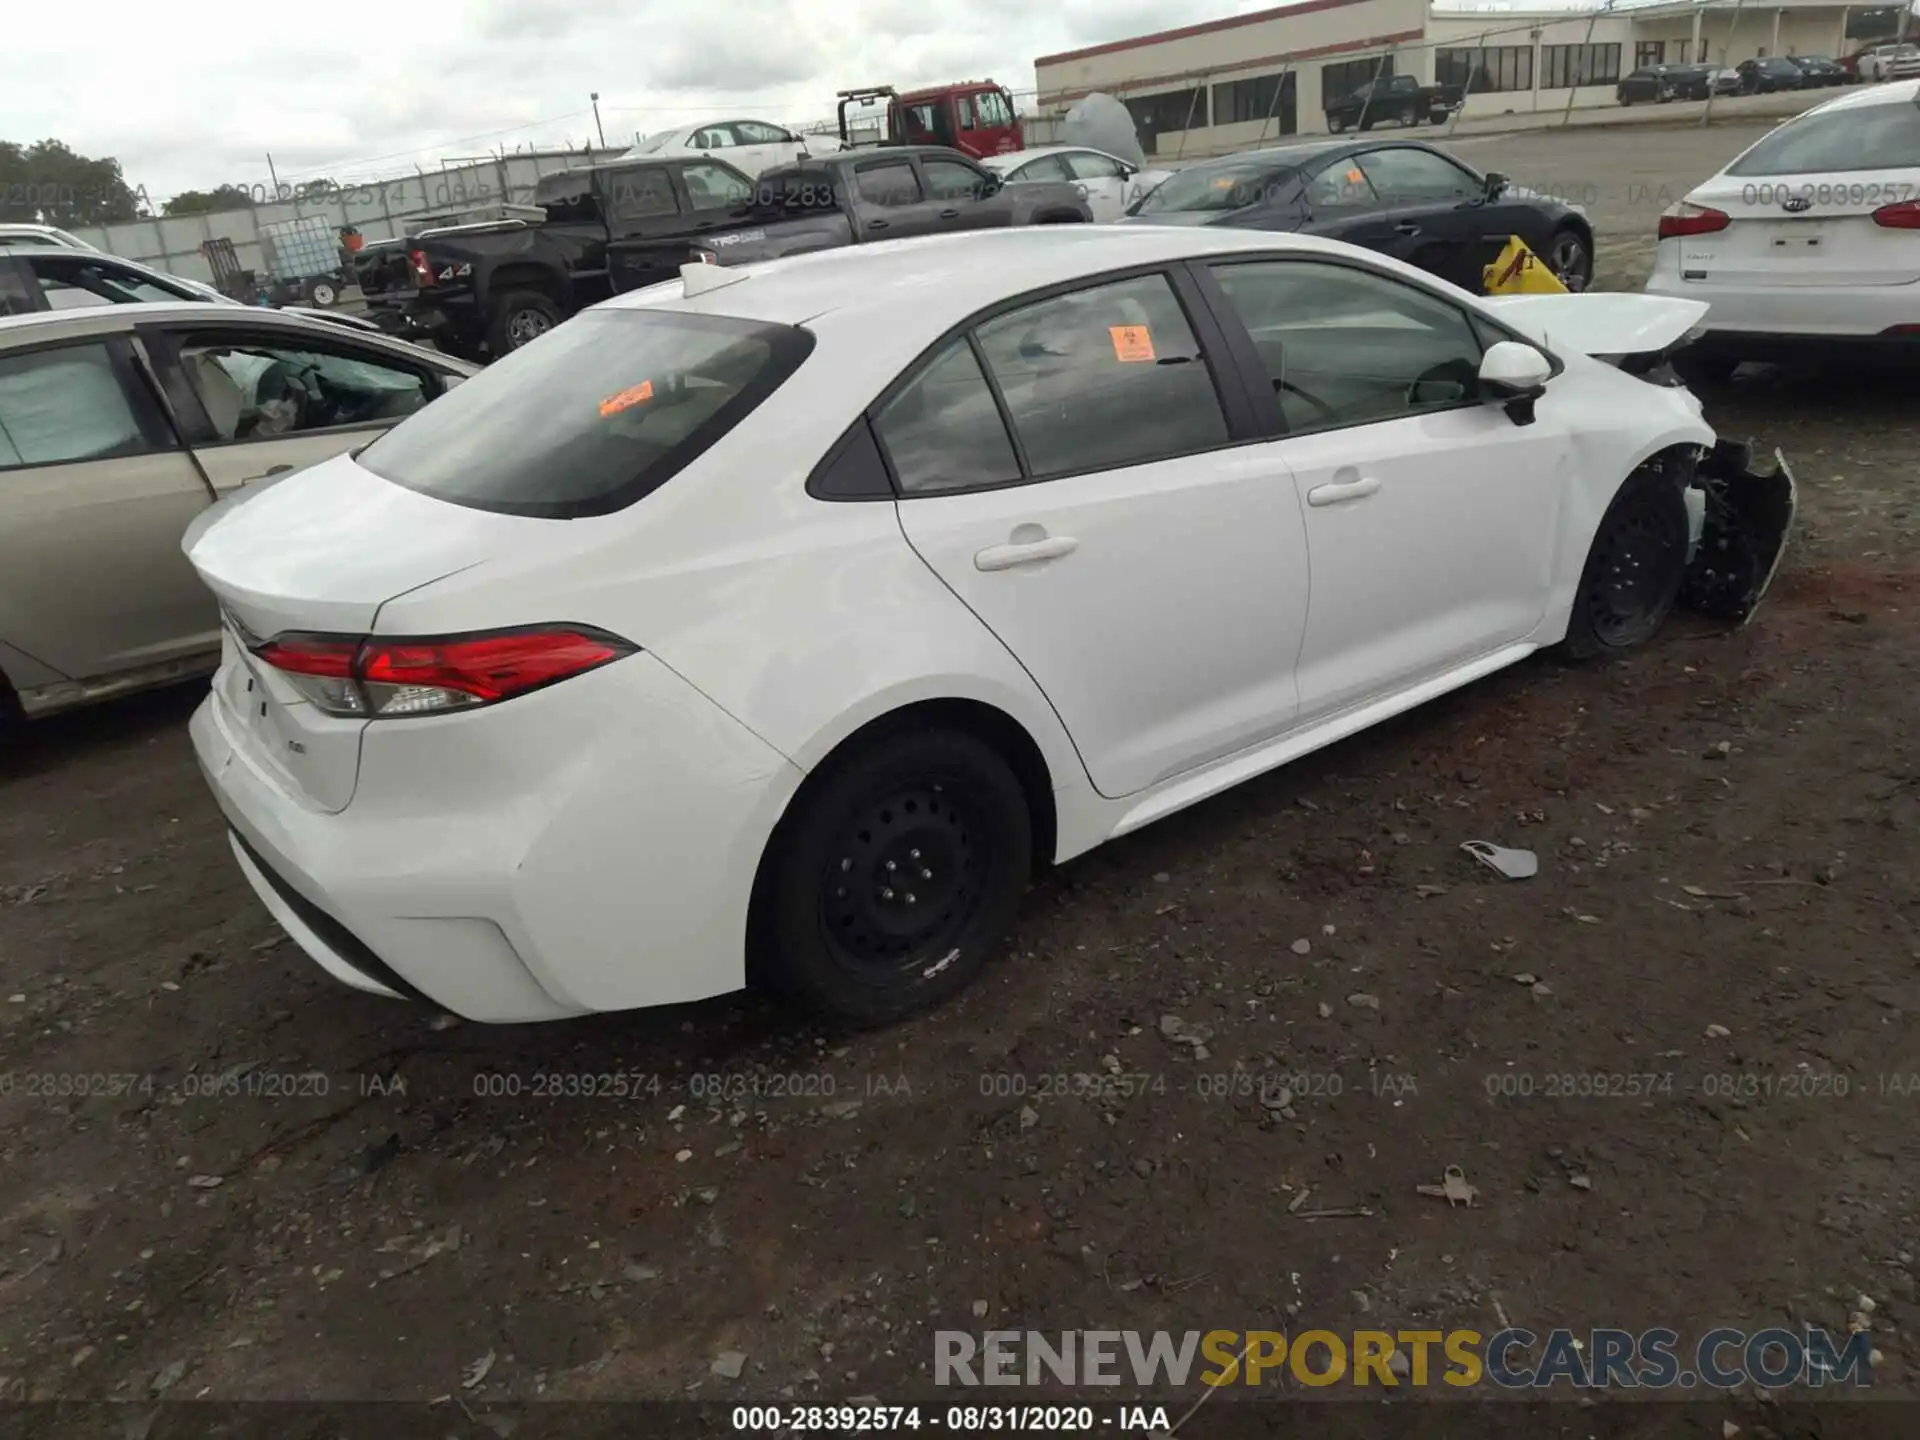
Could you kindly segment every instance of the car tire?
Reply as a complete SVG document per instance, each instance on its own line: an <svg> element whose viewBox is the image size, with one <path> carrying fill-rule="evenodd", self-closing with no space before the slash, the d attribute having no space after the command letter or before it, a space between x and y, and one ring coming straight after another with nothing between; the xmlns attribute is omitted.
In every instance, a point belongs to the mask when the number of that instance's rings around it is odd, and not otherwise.
<svg viewBox="0 0 1920 1440"><path fill-rule="evenodd" d="M1738 358L1722 354L1696 354L1683 350L1671 358L1669 363L1675 374L1690 388L1723 385L1730 381L1742 362Z"/></svg>
<svg viewBox="0 0 1920 1440"><path fill-rule="evenodd" d="M758 879L748 941L755 977L813 1010L862 1024L884 1024L937 1004L975 980L1010 927L1032 869L1032 821L1025 793L1012 767L992 745L965 730L896 730L816 770L778 829Z"/></svg>
<svg viewBox="0 0 1920 1440"><path fill-rule="evenodd" d="M502 295L491 309L487 332L487 341L493 357L497 359L546 333L561 323L564 317L559 306L546 296L533 291L517 291Z"/></svg>
<svg viewBox="0 0 1920 1440"><path fill-rule="evenodd" d="M1581 293L1591 288L1594 260L1591 243L1581 232L1572 226L1560 226L1551 235L1546 257L1549 267L1570 292Z"/></svg>
<svg viewBox="0 0 1920 1440"><path fill-rule="evenodd" d="M1685 576L1690 523L1681 488L1663 466L1651 463L1634 472L1616 494L1598 525L1574 598L1566 635L1559 648L1564 659L1586 661L1610 657L1642 644L1661 628L1677 603Z"/></svg>
<svg viewBox="0 0 1920 1440"><path fill-rule="evenodd" d="M1343 133L1346 128L1346 121L1344 117L1338 116L1328 116L1328 122L1329 132L1335 134Z"/></svg>

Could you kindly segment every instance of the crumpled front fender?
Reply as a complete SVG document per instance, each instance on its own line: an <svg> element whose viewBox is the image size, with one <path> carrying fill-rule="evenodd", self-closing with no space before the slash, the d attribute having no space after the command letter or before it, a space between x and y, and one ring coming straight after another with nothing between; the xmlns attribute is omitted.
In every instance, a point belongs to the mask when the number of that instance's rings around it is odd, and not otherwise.
<svg viewBox="0 0 1920 1440"><path fill-rule="evenodd" d="M1783 452L1774 451L1775 469L1764 474L1754 469L1751 446L1720 440L1697 463L1693 485L1705 494L1706 507L1699 543L1686 571L1681 597L1682 605L1719 618L1743 623L1750 618L1778 574L1797 511L1797 486Z"/></svg>

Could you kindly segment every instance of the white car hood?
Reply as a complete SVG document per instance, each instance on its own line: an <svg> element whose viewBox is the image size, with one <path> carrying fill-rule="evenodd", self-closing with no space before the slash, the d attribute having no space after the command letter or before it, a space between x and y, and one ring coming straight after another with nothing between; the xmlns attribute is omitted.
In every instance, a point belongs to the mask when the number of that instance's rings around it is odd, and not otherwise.
<svg viewBox="0 0 1920 1440"><path fill-rule="evenodd" d="M1484 298L1502 320L1553 350L1573 351L1591 356L1637 355L1662 351L1679 341L1703 319L1709 308L1707 302L1633 293L1588 292L1576 294L1527 294Z"/></svg>

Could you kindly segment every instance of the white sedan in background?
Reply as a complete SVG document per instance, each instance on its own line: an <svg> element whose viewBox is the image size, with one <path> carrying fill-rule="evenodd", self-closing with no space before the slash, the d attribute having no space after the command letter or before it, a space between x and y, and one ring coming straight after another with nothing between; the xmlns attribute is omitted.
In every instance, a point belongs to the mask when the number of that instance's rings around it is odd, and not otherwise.
<svg viewBox="0 0 1920 1440"><path fill-rule="evenodd" d="M785 127L758 120L731 120L704 124L660 132L640 139L621 159L718 156L753 178L770 169L794 163L807 156L840 151L844 147L837 137L800 134Z"/></svg>
<svg viewBox="0 0 1920 1440"><path fill-rule="evenodd" d="M1679 599L1744 616L1773 573L1793 510L1790 475L1758 476L1707 427L1692 395L1583 354L1661 349L1699 319L1700 305L1602 294L1480 299L1393 258L1316 237L1192 228L1063 226L985 230L832 250L740 268L688 265L678 280L617 296L514 352L363 448L263 487L195 527L183 543L227 617L224 661L191 732L247 880L308 955L345 984L494 1022L543 1019L714 996L759 976L814 1006L862 1021L886 1021L954 993L995 956L1036 865L1065 860L1556 644L1578 658L1617 654L1652 637Z"/></svg>
<svg viewBox="0 0 1920 1440"><path fill-rule="evenodd" d="M1116 221L1134 204L1174 172L1169 170L1143 169L1102 151L1076 146L1042 146L990 157L980 162L1004 176L1011 183L1038 181L1078 183L1096 222Z"/></svg>
<svg viewBox="0 0 1920 1440"><path fill-rule="evenodd" d="M1662 214L1648 294L1708 302L1704 332L1683 358L1683 368L1702 379L1724 379L1742 362L1818 357L1851 348L1920 355L1920 80L1845 92L1778 126Z"/></svg>

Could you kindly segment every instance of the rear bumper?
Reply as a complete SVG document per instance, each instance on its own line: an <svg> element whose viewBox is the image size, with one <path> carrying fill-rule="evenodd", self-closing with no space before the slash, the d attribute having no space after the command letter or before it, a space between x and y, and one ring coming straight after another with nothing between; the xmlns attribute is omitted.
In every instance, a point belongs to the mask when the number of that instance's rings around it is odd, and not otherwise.
<svg viewBox="0 0 1920 1440"><path fill-rule="evenodd" d="M431 340L437 336L475 333L479 324L478 313L470 306L445 305L413 295L391 297L375 295L367 299L368 315L383 333L409 340Z"/></svg>
<svg viewBox="0 0 1920 1440"><path fill-rule="evenodd" d="M381 724L364 745L355 800L336 815L305 807L249 752L252 744L216 692L197 711L190 727L199 763L231 829L238 863L260 899L309 957L340 981L367 992L426 1001L473 1021L521 1022L706 998L744 985L746 916L757 864L801 773L650 655L641 654L486 712Z"/></svg>
<svg viewBox="0 0 1920 1440"><path fill-rule="evenodd" d="M1920 337L1888 333L1898 326L1920 325L1920 284L1869 286L1761 286L1681 280L1679 250L1685 241L1660 241L1644 293L1706 302L1709 306L1698 345L1724 353L1750 346L1747 358L1766 359L1772 351L1816 352L1844 345L1882 348L1892 351L1910 350Z"/></svg>

